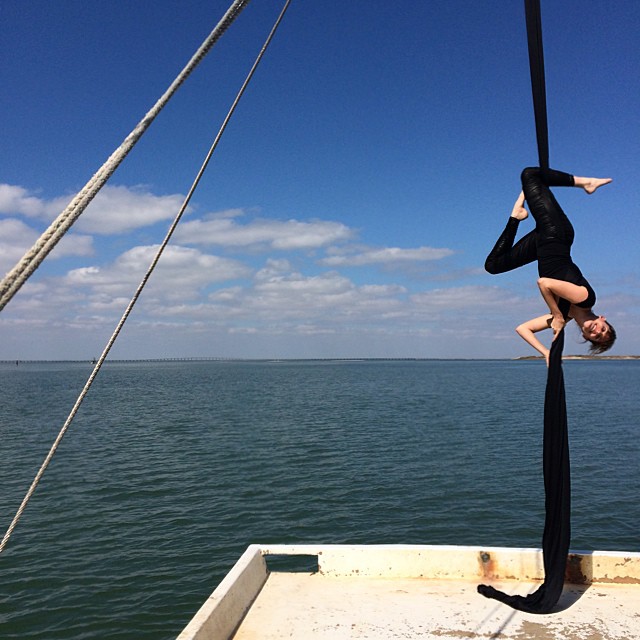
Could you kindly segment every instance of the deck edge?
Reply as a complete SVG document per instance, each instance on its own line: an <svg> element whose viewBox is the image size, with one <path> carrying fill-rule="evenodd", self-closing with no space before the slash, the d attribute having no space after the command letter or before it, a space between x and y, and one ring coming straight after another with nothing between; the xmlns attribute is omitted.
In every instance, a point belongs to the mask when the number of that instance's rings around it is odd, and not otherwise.
<svg viewBox="0 0 640 640"><path fill-rule="evenodd" d="M497 581L535 581L544 579L542 550L532 548L482 547L435 545L255 545L250 546L180 634L176 640L227 640L232 637L266 582L270 573L264 556L308 555L317 556L319 573L327 577L408 578L442 580ZM616 584L632 587L640 587L640 552L586 551L569 551L565 582L575 584Z"/></svg>
<svg viewBox="0 0 640 640"><path fill-rule="evenodd" d="M197 640L226 639L231 637L249 609L267 580L268 572L262 551L259 545L250 545L235 565L201 607L177 638L177 640Z"/></svg>

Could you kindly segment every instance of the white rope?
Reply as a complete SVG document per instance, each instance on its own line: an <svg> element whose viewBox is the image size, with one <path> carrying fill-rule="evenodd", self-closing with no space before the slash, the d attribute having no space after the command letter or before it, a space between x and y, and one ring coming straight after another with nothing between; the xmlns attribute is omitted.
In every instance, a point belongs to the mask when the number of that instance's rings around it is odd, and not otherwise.
<svg viewBox="0 0 640 640"><path fill-rule="evenodd" d="M42 235L35 244L21 259L0 283L0 310L3 309L83 212L148 128L161 110L243 9L248 5L249 0L235 0L218 24L163 95L101 167Z"/></svg>
<svg viewBox="0 0 640 640"><path fill-rule="evenodd" d="M187 195L149 267L105 347L92 372L33 481L4 536L0 544L0 554L9 540L39 482L82 403L99 371L151 275L159 261L191 199L229 121L238 103L250 81L287 10L291 0L286 0L285 4L225 118Z"/></svg>

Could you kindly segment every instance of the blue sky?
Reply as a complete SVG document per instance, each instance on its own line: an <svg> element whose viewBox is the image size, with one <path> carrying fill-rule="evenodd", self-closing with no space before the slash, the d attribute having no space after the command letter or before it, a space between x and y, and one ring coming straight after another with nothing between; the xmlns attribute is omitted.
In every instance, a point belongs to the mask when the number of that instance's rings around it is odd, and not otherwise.
<svg viewBox="0 0 640 640"><path fill-rule="evenodd" d="M112 351L112 357L424 357L499 358L535 354L513 331L516 324L546 311L537 289L535 265L502 276L489 276L481 268L518 195L520 169L537 163L523 6L518 0L397 3L379 0L348 2L294 0L274 41L244 97L169 248ZM194 0L156 2L4 0L0 4L0 85L0 270L8 271L153 105L219 20L230 3ZM63 241L0 315L0 359L89 358L99 355L187 191L228 108L283 4L270 0L253 0L164 110ZM640 318L638 262L639 50L640 5L629 0L605 4L592 0L542 1L551 165L578 175L612 176L615 182L589 197L577 188L556 194L576 227L573 257L599 294L596 312L605 314L620 333L613 354L640 354ZM586 353L574 327L569 327L566 353Z"/></svg>

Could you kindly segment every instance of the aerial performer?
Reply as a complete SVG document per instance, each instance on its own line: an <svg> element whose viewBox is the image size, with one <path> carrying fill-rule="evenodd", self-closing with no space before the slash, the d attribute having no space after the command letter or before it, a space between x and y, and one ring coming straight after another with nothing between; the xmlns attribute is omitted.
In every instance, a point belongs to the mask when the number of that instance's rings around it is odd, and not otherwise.
<svg viewBox="0 0 640 640"><path fill-rule="evenodd" d="M535 591L524 596L503 592L488 584L477 585L478 593L522 611L538 614L548 614L555 610L563 589L571 536L571 493L567 411L562 364L565 323L574 318L584 338L591 343L591 352L600 353L610 348L616 337L615 331L603 316L597 316L592 310L596 300L595 292L570 256L574 235L573 227L552 193L550 187L581 187L588 195L612 181L608 178L585 178L546 168L525 168L521 175L522 189L505 228L486 260L485 267L488 272L494 274L507 272L534 261L538 263L538 285L549 310L547 314L530 320L516 327L519 335L546 358L548 369L544 403L543 470L545 493L545 522L542 542L544 581ZM528 217L525 200L536 222L535 228L514 244L520 222ZM540 343L534 334L550 327L554 334L550 350Z"/></svg>
<svg viewBox="0 0 640 640"><path fill-rule="evenodd" d="M485 268L491 275L507 272L537 260L539 277L538 285L543 298L549 308L549 313L526 321L516 328L517 333L549 362L549 350L538 339L535 334L551 327L555 339L568 321L575 320L585 340L591 343L590 353L598 354L610 349L616 338L616 332L603 316L596 315L593 311L597 295L571 257L570 249L574 239L574 230L568 218L551 192L550 187L580 187L588 194L593 194L598 188L611 182L611 178L592 178L578 177L556 170L531 167L523 170L521 175L522 191L516 201L506 226L485 262ZM520 222L528 217L525 200L536 223L536 227L514 244Z"/></svg>

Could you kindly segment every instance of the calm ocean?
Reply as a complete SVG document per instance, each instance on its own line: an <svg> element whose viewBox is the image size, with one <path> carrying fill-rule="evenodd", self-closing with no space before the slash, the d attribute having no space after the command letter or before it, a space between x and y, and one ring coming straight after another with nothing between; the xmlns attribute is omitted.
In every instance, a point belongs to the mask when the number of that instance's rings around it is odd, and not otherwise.
<svg viewBox="0 0 640 640"><path fill-rule="evenodd" d="M0 638L45 640L116 639L173 639L250 543L410 543L540 547L544 515L541 463L542 411L546 368L538 361L196 361L188 362L106 363L0 559ZM572 549L640 551L640 440L638 433L640 361L569 361L564 364L572 461ZM89 364L0 364L3 398L0 425L0 530L3 534L89 373Z"/></svg>

